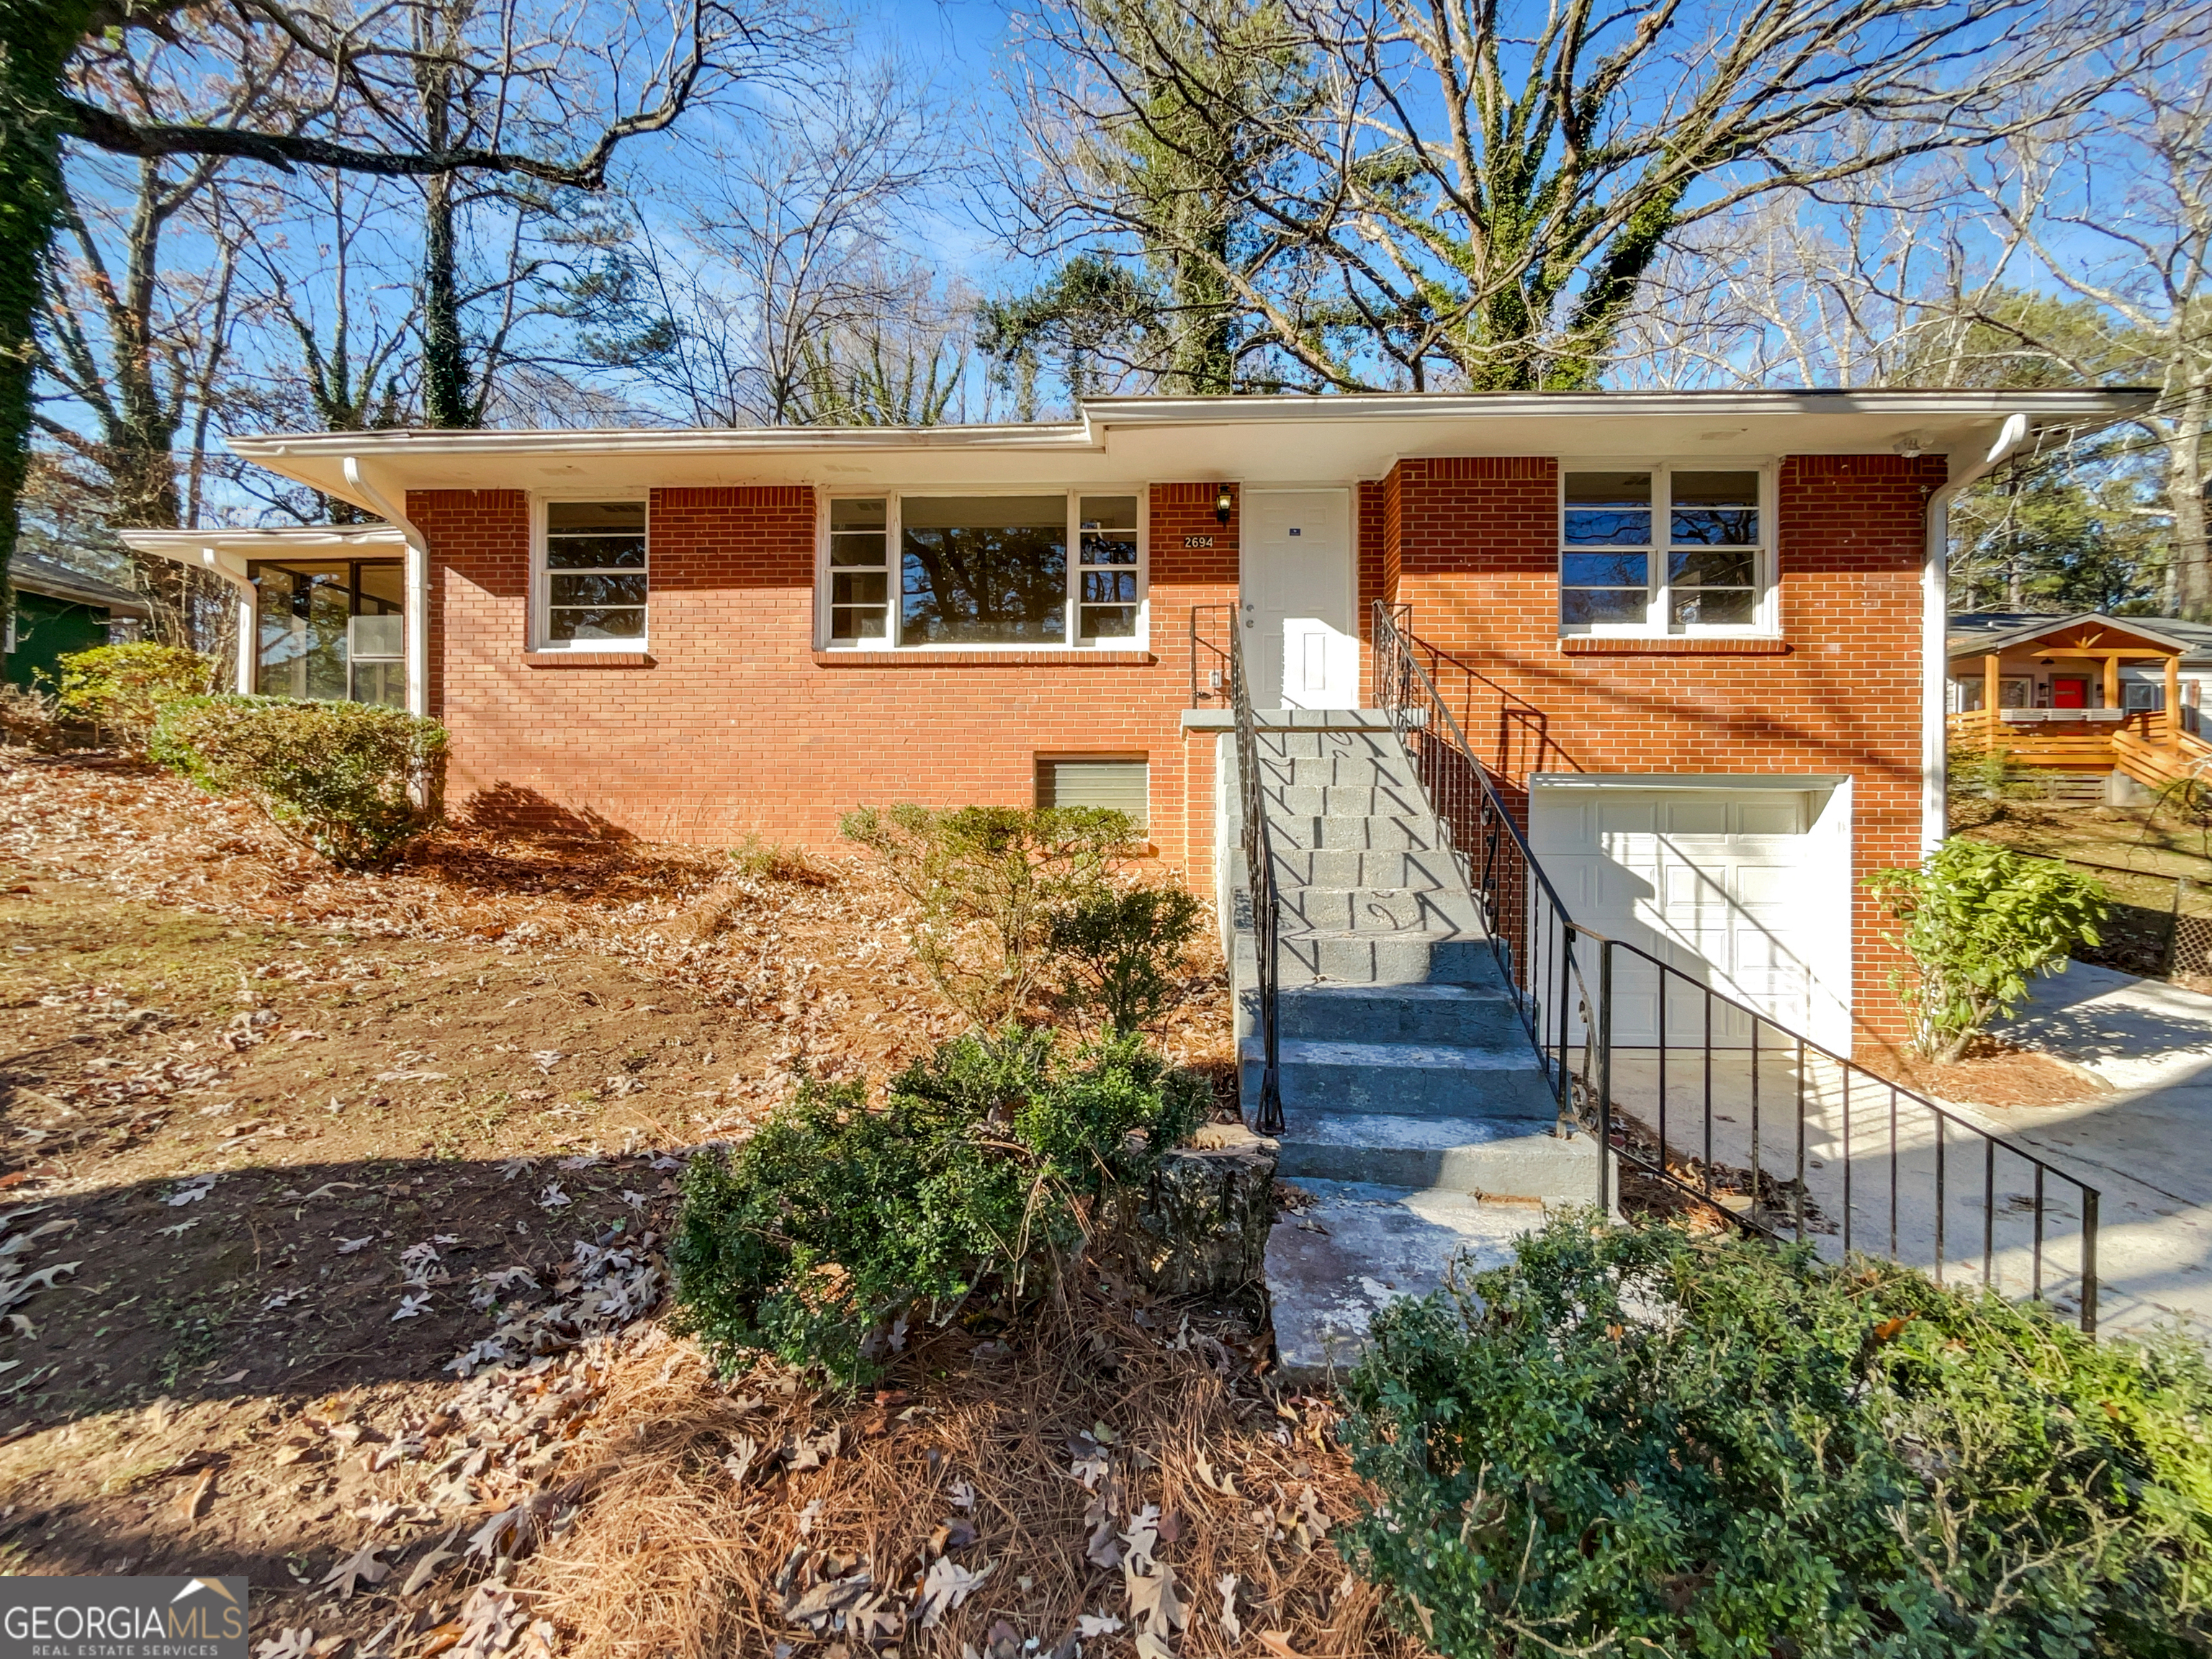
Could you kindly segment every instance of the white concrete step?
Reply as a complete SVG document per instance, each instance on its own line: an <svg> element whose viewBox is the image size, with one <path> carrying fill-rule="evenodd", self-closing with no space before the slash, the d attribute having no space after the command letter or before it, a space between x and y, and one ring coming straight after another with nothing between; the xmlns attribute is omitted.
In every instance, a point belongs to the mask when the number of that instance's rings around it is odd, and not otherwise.
<svg viewBox="0 0 2212 1659"><path fill-rule="evenodd" d="M1378 786L1371 783L1363 786L1268 784L1263 788L1272 824L1282 817L1413 817L1431 815L1425 794L1411 782Z"/></svg>
<svg viewBox="0 0 2212 1659"><path fill-rule="evenodd" d="M1327 815L1269 812L1270 842L1273 850L1340 849L1360 851L1437 852L1447 844L1437 818L1424 810L1412 810L1392 815L1363 814Z"/></svg>
<svg viewBox="0 0 2212 1659"><path fill-rule="evenodd" d="M1278 842L1272 850L1279 893L1305 885L1349 890L1364 888L1424 890L1448 889L1465 893L1466 884L1454 854L1446 850L1373 852L1351 848L1332 849L1292 848Z"/></svg>
<svg viewBox="0 0 2212 1659"><path fill-rule="evenodd" d="M1547 1124L1557 1115L1556 1095L1538 1068L1525 1036L1514 1043L1487 1047L1278 1038L1279 1088L1286 1109L1309 1109L1344 1118L1370 1115L1499 1118ZM1244 1043L1241 1055L1245 1076L1256 1089L1261 1048L1255 1036Z"/></svg>
<svg viewBox="0 0 2212 1659"><path fill-rule="evenodd" d="M1455 1262L1461 1277L1507 1264L1520 1237L1542 1225L1546 1212L1542 1205L1479 1200L1465 1195L1380 1184L1306 1180L1292 1182L1313 1199L1310 1206L1281 1212L1271 1233L1266 1256L1266 1278L1272 1304L1279 1376L1293 1385L1325 1384L1365 1351L1374 1315L1395 1298L1428 1296L1441 1288Z"/></svg>
<svg viewBox="0 0 2212 1659"><path fill-rule="evenodd" d="M1283 986L1328 982L1345 984L1403 984L1474 981L1494 970L1494 959L1488 937L1443 927L1386 934L1354 933L1349 930L1301 929L1285 926L1279 933L1279 982Z"/></svg>
<svg viewBox="0 0 2212 1659"><path fill-rule="evenodd" d="M1344 1114L1286 1104L1279 1169L1283 1176L1375 1181L1418 1190L1437 1190L1567 1203L1595 1203L1599 1159L1595 1139L1587 1133L1559 1134L1551 1121L1486 1115L1458 1117Z"/></svg>
<svg viewBox="0 0 2212 1659"><path fill-rule="evenodd" d="M1430 983L1399 986L1309 986L1279 993L1277 1006L1284 1038L1502 1048L1528 1041L1518 1015L1495 975L1485 982L1468 984Z"/></svg>
<svg viewBox="0 0 2212 1659"><path fill-rule="evenodd" d="M1411 762L1401 757L1371 752L1349 752L1312 757L1261 757L1262 780L1271 791L1284 787L1417 787L1417 781Z"/></svg>
<svg viewBox="0 0 2212 1659"><path fill-rule="evenodd" d="M1279 900L1286 924L1314 931L1367 934L1398 934L1448 930L1475 936L1484 933L1478 903L1465 889L1348 889L1309 885L1279 887Z"/></svg>

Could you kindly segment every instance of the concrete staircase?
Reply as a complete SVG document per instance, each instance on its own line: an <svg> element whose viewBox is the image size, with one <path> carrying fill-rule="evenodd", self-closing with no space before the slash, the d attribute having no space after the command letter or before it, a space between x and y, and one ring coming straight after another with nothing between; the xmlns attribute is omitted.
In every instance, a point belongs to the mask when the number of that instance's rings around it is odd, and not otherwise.
<svg viewBox="0 0 2212 1659"><path fill-rule="evenodd" d="M1588 1134L1562 1132L1554 1097L1510 1002L1477 904L1401 744L1381 711L1260 711L1257 737L1281 918L1279 938L1279 1085L1285 1121L1279 1173L1311 1199L1278 1223L1267 1252L1279 1353L1285 1374L1314 1376L1356 1355L1375 1309L1395 1296L1432 1291L1455 1256L1492 1266L1551 1205L1595 1201L1599 1150ZM1233 962L1247 1119L1255 1113L1262 1073L1249 896L1233 775L1228 787ZM1224 770L1234 773L1234 741L1224 738Z"/></svg>

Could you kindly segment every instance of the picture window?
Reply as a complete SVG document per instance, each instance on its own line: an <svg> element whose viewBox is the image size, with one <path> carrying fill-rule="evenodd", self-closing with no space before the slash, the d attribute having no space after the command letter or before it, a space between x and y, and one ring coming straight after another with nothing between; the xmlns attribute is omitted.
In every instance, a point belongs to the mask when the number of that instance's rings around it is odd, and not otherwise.
<svg viewBox="0 0 2212 1659"><path fill-rule="evenodd" d="M1141 494L1048 493L951 495L912 494L832 498L828 504L821 599L824 641L830 648L1000 647L1089 648L1133 646L1144 636L1146 560Z"/></svg>

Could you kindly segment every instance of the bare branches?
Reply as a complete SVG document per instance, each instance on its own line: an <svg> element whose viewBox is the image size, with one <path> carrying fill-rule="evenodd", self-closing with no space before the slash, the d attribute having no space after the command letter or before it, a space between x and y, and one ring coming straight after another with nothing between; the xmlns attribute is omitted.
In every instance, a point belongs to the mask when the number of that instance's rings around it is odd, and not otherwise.
<svg viewBox="0 0 2212 1659"><path fill-rule="evenodd" d="M678 249L664 246L641 227L601 298L592 348L600 361L623 368L699 423L728 425L939 419L950 406L966 356L964 298L939 283L924 257L928 192L957 173L940 98L890 62L841 75L750 141L720 145L688 179Z"/></svg>
<svg viewBox="0 0 2212 1659"><path fill-rule="evenodd" d="M1028 125L1036 162L1024 183L1033 242L1083 234L1206 270L1285 362L1321 386L1589 385L1606 362L1612 337L1668 241L1699 222L1735 216L1759 197L1882 171L1913 156L1982 145L2049 120L2097 89L2087 75L2051 92L2057 66L2116 32L2024 0L1632 0L1609 9L1561 0L1528 38L1493 0L1214 0L1182 31L1154 26L1143 4L1071 3L1037 21L1042 64L1029 85ZM1137 188L1142 170L1115 163L1139 141L1219 196L1238 229L1209 245ZM1252 58L1256 36L1285 73L1269 80L1208 74L1226 53ZM1226 131L1266 166L1231 169L1202 138ZM1175 90L1174 119L1162 114L1161 87Z"/></svg>
<svg viewBox="0 0 2212 1659"><path fill-rule="evenodd" d="M233 110L162 115L120 106L99 95L103 51L90 51L61 106L76 137L109 152L132 156L191 155L257 161L284 172L305 166L392 178L433 178L475 170L586 190L603 189L614 154L625 141L667 130L687 109L751 78L772 78L819 40L823 26L770 0L748 13L714 0L636 0L610 32L603 7L588 18L573 6L505 0L440 7L432 0L399 0L395 3L248 0L222 15L253 57L316 81L315 120L276 128ZM433 106L470 112L465 122L441 122Z"/></svg>

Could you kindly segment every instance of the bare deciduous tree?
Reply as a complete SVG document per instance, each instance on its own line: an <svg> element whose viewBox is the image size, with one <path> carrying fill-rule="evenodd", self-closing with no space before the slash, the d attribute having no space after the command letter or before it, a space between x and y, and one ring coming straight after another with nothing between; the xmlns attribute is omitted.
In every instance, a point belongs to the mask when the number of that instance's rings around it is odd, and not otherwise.
<svg viewBox="0 0 2212 1659"><path fill-rule="evenodd" d="M40 263L61 218L59 183L65 139L134 159L198 156L425 180L483 173L586 190L601 189L617 149L749 77L775 74L824 32L799 0L635 0L586 6L567 0L238 0L219 8L185 0L0 0L0 544L11 544L32 415L32 328L42 290ZM307 120L264 120L258 109L216 106L187 88L173 106L149 112L112 96L113 60L148 30L189 47L178 18L189 11L195 28L230 38L213 55L313 80ZM466 107L466 122L440 121L454 106Z"/></svg>
<svg viewBox="0 0 2212 1659"><path fill-rule="evenodd" d="M2027 0L1636 0L1609 9L1577 0L1513 10L1489 0L1273 0L1198 11L1194 32L1162 27L1141 9L1065 0L1037 21L1052 66L1033 82L1029 125L1040 164L1028 198L1034 223L1060 229L1079 219L1095 234L1203 266L1270 337L1292 374L1318 388L1570 386L1594 384L1620 322L1668 241L1703 222L1739 214L1764 194L1867 175L1917 155L1984 144L2019 128L2025 88L2113 29ZM1098 132L1175 157L1181 169L1212 179L1244 225L1240 257L1225 258L1094 154ZM1222 77L1213 63L1256 52L1300 74ZM1263 156L1230 173L1215 156Z"/></svg>
<svg viewBox="0 0 2212 1659"><path fill-rule="evenodd" d="M2168 75L2140 76L2066 134L2018 138L1973 176L1991 220L2063 290L2095 307L2110 324L2083 340L2041 325L2038 314L1978 304L1956 306L1953 319L2001 337L2014 351L2039 355L2085 380L2114 378L2114 370L2160 387L2159 402L2136 422L2162 454L2166 501L2171 521L2168 603L2179 617L2212 621L2212 555L2208 554L2206 498L2212 453L2206 433L2212 422L2212 89L2203 82L2201 48Z"/></svg>
<svg viewBox="0 0 2212 1659"><path fill-rule="evenodd" d="M2088 110L2054 121L2018 120L2019 131L1977 155L1949 156L1825 202L1801 193L1773 199L1759 216L1703 228L1655 272L1622 338L1613 372L1628 383L1840 384L2006 386L2133 384L2157 388L2157 403L2128 423L2132 434L2083 434L2056 452L2058 466L2154 476L2148 492L2098 483L2094 539L2139 563L2154 556L2168 613L2212 618L2212 568L2205 540L2212 417L2212 93L2202 81L2201 11L2174 19ZM1960 576L1974 592L1996 585L2020 602L2020 479L2008 477L1961 508L1961 526L1984 532L1960 549ZM2165 544L2153 555L2136 518L2154 514ZM2106 592L2132 584L2098 578Z"/></svg>
<svg viewBox="0 0 2212 1659"><path fill-rule="evenodd" d="M965 356L964 303L943 291L916 251L926 237L925 194L951 174L943 112L927 90L907 84L896 65L883 64L825 90L745 143L720 146L684 201L681 246L645 233L600 280L583 310L588 349L600 361L623 368L694 423L715 425L833 423L884 419L893 408L920 421L942 416L959 379L954 361Z"/></svg>

